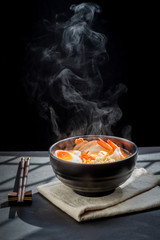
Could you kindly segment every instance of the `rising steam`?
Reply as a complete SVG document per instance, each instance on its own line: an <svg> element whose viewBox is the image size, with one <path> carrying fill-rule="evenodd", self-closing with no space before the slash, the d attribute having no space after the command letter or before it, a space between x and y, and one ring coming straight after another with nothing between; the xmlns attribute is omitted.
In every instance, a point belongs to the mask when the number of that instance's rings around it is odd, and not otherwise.
<svg viewBox="0 0 160 240"><path fill-rule="evenodd" d="M61 22L57 22L48 26L47 39L37 40L31 47L31 53L32 63L30 62L26 83L26 89L28 94L38 107L41 115L49 123L52 134L52 138L57 140L68 136L88 134L113 134L112 128L122 116L122 112L117 103L119 97L121 93L126 91L126 87L121 84L117 86L114 92L110 90L102 96L103 80L99 69L100 65L104 63L105 59L108 58L106 47L107 39L105 35L94 30L94 26L95 16L101 12L100 7L93 3L82 3L78 5L73 5L69 8L73 13L72 17L66 21Z"/></svg>

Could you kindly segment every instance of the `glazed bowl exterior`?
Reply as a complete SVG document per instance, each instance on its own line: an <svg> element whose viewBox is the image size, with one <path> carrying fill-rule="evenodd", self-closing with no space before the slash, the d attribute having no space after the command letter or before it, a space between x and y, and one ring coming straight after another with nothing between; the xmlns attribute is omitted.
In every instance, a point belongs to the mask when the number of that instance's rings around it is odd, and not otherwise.
<svg viewBox="0 0 160 240"><path fill-rule="evenodd" d="M117 137L101 135L87 135L85 136L78 136L67 138L56 143L51 146L49 150L50 162L54 172L59 180L66 185L71 188L76 192L82 195L89 196L94 196L103 195L108 193L112 191L126 181L131 175L135 167L138 153L137 146L132 142L126 139ZM84 139L89 141L94 140L98 140L98 137L102 138L105 142L109 139L116 143L120 148L125 149L131 153L131 155L125 159L109 163L88 164L80 163L68 162L57 158L54 154L55 151L60 149L63 150L72 150L75 144L75 139L79 138L83 137Z"/></svg>

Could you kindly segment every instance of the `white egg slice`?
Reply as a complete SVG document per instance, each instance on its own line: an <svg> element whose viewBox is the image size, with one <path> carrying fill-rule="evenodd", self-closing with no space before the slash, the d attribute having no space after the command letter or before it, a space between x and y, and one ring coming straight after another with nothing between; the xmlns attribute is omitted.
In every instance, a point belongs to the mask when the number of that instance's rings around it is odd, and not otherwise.
<svg viewBox="0 0 160 240"><path fill-rule="evenodd" d="M55 156L60 159L71 162L82 163L82 161L80 157L79 157L81 154L81 152L77 150L70 151L62 150L56 150L55 152Z"/></svg>

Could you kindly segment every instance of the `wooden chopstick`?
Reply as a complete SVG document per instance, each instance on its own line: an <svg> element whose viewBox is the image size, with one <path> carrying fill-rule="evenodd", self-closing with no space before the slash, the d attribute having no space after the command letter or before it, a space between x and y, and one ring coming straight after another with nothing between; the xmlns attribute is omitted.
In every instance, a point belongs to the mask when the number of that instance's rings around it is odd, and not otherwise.
<svg viewBox="0 0 160 240"><path fill-rule="evenodd" d="M21 196L21 202L25 201L24 200L25 189L27 184L28 173L29 169L30 162L30 158L28 157L25 163L25 167L24 171L23 182Z"/></svg>
<svg viewBox="0 0 160 240"><path fill-rule="evenodd" d="M24 157L21 158L20 173L19 181L18 194L18 202L21 202L22 191L23 183L24 169Z"/></svg>
<svg viewBox="0 0 160 240"><path fill-rule="evenodd" d="M20 163L19 161L19 165L17 173L17 177L16 177L18 185L17 193L14 186L14 191L9 191L8 194L8 202L13 205L19 203L31 204L32 202L32 190L30 190L26 192L25 191L26 188L28 175L29 172L30 158L28 157L25 162L25 159L26 158L22 157Z"/></svg>
<svg viewBox="0 0 160 240"><path fill-rule="evenodd" d="M25 190L27 183L28 173L30 161L30 160L29 156L25 162L24 156L22 159L21 157L21 164L20 169L21 167L20 174L19 182L18 195L18 202L23 202L24 200Z"/></svg>

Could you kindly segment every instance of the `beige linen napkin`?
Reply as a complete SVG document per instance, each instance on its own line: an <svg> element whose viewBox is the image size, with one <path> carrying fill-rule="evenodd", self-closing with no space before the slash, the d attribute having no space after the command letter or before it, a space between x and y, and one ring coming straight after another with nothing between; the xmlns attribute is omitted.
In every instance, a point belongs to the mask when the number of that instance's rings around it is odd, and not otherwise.
<svg viewBox="0 0 160 240"><path fill-rule="evenodd" d="M158 185L160 184L160 175L151 175L143 168L134 170L130 178L123 184L120 187L116 188L114 192L108 195L101 197L86 197L79 195L59 181L46 184L37 187L38 191L51 202L59 208L79 222L99 218L113 216L121 214L134 212L141 211L152 208L160 206L160 189Z"/></svg>

